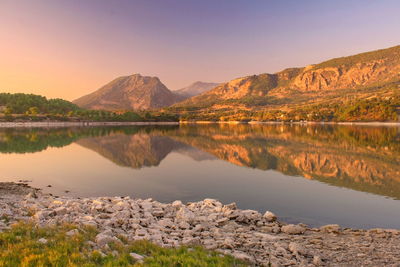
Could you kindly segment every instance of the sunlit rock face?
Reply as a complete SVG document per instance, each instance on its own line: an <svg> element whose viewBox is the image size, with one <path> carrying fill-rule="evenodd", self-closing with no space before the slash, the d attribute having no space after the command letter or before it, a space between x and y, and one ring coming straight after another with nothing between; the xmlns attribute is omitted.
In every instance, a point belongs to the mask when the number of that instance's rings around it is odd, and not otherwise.
<svg viewBox="0 0 400 267"><path fill-rule="evenodd" d="M162 107L169 106L183 99L182 97L177 95L172 92L156 77L143 76L138 74L128 76L120 77L114 80L92 93L75 100L74 103L83 108L105 110L143 110Z"/></svg>
<svg viewBox="0 0 400 267"><path fill-rule="evenodd" d="M382 85L392 84L400 81L400 46L346 57L333 59L322 63L301 68L289 68L277 73L272 74L266 73L238 78L222 84L207 92L176 104L180 107L191 107L195 106L201 109L222 109L228 106L235 107L231 102L236 103L247 104L248 108L254 109L254 99L258 97L268 97L262 104L267 107L272 104L277 105L289 105L322 101L328 102L336 92L335 101L344 100L350 94L355 98L362 98L374 96L391 97L395 96L394 92L389 93Z"/></svg>

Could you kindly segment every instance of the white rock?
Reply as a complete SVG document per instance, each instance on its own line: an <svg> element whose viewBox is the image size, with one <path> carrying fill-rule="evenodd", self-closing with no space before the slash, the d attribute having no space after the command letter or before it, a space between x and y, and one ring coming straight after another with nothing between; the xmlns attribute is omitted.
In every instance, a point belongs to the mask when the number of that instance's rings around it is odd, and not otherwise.
<svg viewBox="0 0 400 267"><path fill-rule="evenodd" d="M185 207L181 207L178 211L176 215L176 217L179 221L180 220L190 223L195 219L195 214L187 208Z"/></svg>
<svg viewBox="0 0 400 267"><path fill-rule="evenodd" d="M143 210L148 211L150 211L151 210L153 206L151 202L145 201L144 200L141 204L141 205L143 209Z"/></svg>
<svg viewBox="0 0 400 267"><path fill-rule="evenodd" d="M228 237L226 238L225 239L223 243L224 247L227 248L231 249L235 247L235 242L232 238Z"/></svg>
<svg viewBox="0 0 400 267"><path fill-rule="evenodd" d="M95 239L96 243L101 247L102 247L108 244L109 243L114 242L116 241L114 237L108 235L98 234Z"/></svg>
<svg viewBox="0 0 400 267"><path fill-rule="evenodd" d="M281 231L287 234L302 234L304 233L306 229L303 227L299 225L290 224L281 227Z"/></svg>
<svg viewBox="0 0 400 267"><path fill-rule="evenodd" d="M297 253L300 254L305 255L306 253L306 252L305 248L301 245L297 243L293 242L290 242L288 247L291 252L295 254Z"/></svg>
<svg viewBox="0 0 400 267"><path fill-rule="evenodd" d="M210 207L222 207L222 203L221 203L215 199L211 199L207 198L209 199L204 199L203 201L203 205Z"/></svg>
<svg viewBox="0 0 400 267"><path fill-rule="evenodd" d="M173 202L172 203L171 205L176 208L180 208L182 205L183 207L183 203L179 200L177 200Z"/></svg>
<svg viewBox="0 0 400 267"><path fill-rule="evenodd" d="M269 211L266 211L263 216L268 222L272 222L276 220L277 218L275 214Z"/></svg>
<svg viewBox="0 0 400 267"><path fill-rule="evenodd" d="M56 215L63 215L67 213L67 209L64 207L59 207L53 210L56 212Z"/></svg>
<svg viewBox="0 0 400 267"><path fill-rule="evenodd" d="M68 236L73 236L79 234L79 231L76 229L74 229L69 231L65 234Z"/></svg>
<svg viewBox="0 0 400 267"><path fill-rule="evenodd" d="M136 253L132 253L134 252L128 254L132 257L132 258L140 263L142 263L144 259L144 256L140 255Z"/></svg>
<svg viewBox="0 0 400 267"><path fill-rule="evenodd" d="M42 244L47 244L48 242L48 240L44 238L41 238L37 241Z"/></svg>
<svg viewBox="0 0 400 267"><path fill-rule="evenodd" d="M62 205L63 203L63 202L59 200L55 200L51 203L54 205Z"/></svg>
<svg viewBox="0 0 400 267"><path fill-rule="evenodd" d="M313 264L316 266L321 266L323 263L321 257L317 255L316 254L313 258Z"/></svg>
<svg viewBox="0 0 400 267"><path fill-rule="evenodd" d="M162 219L157 222L158 224L159 225L163 227L173 228L171 227L174 226L174 224L171 219L165 218L163 219Z"/></svg>
<svg viewBox="0 0 400 267"><path fill-rule="evenodd" d="M236 219L236 221L244 223L251 223L249 222L260 220L262 217L260 213L254 210L243 210L241 211L237 211L239 212L239 216Z"/></svg>
<svg viewBox="0 0 400 267"><path fill-rule="evenodd" d="M145 236L149 233L144 229L139 229L137 230L136 230L135 234L138 236Z"/></svg>
<svg viewBox="0 0 400 267"><path fill-rule="evenodd" d="M31 198L36 199L37 198L37 194L34 192L30 192L30 193L26 195L27 200L28 199Z"/></svg>
<svg viewBox="0 0 400 267"><path fill-rule="evenodd" d="M327 225L320 227L320 229L322 232L335 233L339 232L340 230L340 226L337 224L329 224L331 225Z"/></svg>
<svg viewBox="0 0 400 267"><path fill-rule="evenodd" d="M280 237L269 234L258 232L254 232L253 235L260 238L261 239L262 239L266 241L273 241L281 239Z"/></svg>
<svg viewBox="0 0 400 267"><path fill-rule="evenodd" d="M253 259L254 258L249 255L243 252L239 251L234 251L231 255L236 258L240 260L248 261L252 261Z"/></svg>
<svg viewBox="0 0 400 267"><path fill-rule="evenodd" d="M101 235L112 236L113 236L113 233L111 229L108 229L100 233Z"/></svg>

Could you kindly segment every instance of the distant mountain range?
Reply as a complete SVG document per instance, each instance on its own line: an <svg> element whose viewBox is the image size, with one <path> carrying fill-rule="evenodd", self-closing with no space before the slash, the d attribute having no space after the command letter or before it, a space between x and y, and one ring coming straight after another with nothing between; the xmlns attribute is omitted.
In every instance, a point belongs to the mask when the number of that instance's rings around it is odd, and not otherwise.
<svg viewBox="0 0 400 267"><path fill-rule="evenodd" d="M94 92L73 101L73 103L83 108L101 110L142 110L155 109L170 106L176 103L184 100L188 98L210 90L218 84L212 83L196 82L189 86L174 92L170 91L159 79L158 77L153 77L143 76L139 74L132 74L134 75L120 77L110 82Z"/></svg>
<svg viewBox="0 0 400 267"><path fill-rule="evenodd" d="M176 91L171 91L156 77L149 77L138 74L117 78L96 91L72 102L79 106L88 109L121 110L137 110L158 109L168 107L167 111L183 114L207 114L211 116L204 119L218 119L227 114L228 120L240 119L242 113L248 117L250 112L252 119L273 120L283 117L294 110L302 115L289 117L296 120L307 118L311 106L314 110L315 115L320 110L325 112L323 119L330 119L342 105L354 106L356 100L378 99L374 104L375 111L367 110L362 118L358 112L347 114L345 120L395 120L396 114L400 113L400 108L397 104L400 100L399 92L400 84L400 46L346 57L329 60L318 64L300 68L291 68L272 74L267 73L238 78L223 84L196 82L186 87ZM382 111L378 110L382 100L391 101L388 110ZM264 118L257 117L253 114L264 114ZM272 112L273 117L269 114L265 115L264 111ZM310 120L319 120L315 116ZM372 112L375 116L368 117Z"/></svg>
<svg viewBox="0 0 400 267"><path fill-rule="evenodd" d="M210 83L198 81L188 86L178 90L177 90L173 92L185 98L189 98L194 96L199 95L208 91L218 86L220 84L216 83Z"/></svg>

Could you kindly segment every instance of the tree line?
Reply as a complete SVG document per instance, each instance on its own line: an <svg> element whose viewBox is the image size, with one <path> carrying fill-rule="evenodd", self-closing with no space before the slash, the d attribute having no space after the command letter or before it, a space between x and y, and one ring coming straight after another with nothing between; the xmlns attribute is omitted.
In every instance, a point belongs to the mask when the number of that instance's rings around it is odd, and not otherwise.
<svg viewBox="0 0 400 267"><path fill-rule="evenodd" d="M177 121L180 119L177 115L156 111L141 112L125 111L121 111L117 112L100 110L89 110L81 108L71 102L61 99L48 99L43 96L31 94L15 93L17 94L4 93L0 93L0 120L7 121L41 121L46 120L69 121L127 121L131 122L140 121Z"/></svg>

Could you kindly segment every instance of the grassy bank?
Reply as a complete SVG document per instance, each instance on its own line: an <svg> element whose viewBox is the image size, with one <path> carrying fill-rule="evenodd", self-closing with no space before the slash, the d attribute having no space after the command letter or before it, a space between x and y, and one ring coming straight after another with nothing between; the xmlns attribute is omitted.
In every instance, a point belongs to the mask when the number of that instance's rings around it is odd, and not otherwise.
<svg viewBox="0 0 400 267"><path fill-rule="evenodd" d="M198 247L163 248L155 245L147 241L140 241L128 242L125 238L121 237L122 243L112 243L108 244L109 248L99 251L92 249L91 242L95 242L95 238L97 234L96 229L89 227L77 230L73 225L69 225L46 227L39 227L29 224L20 223L13 226L10 230L0 233L0 266L112 266L245 266L245 264L229 256L224 255ZM144 257L143 260L134 259L129 253L135 253Z"/></svg>

